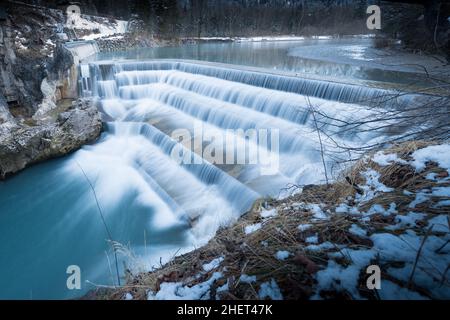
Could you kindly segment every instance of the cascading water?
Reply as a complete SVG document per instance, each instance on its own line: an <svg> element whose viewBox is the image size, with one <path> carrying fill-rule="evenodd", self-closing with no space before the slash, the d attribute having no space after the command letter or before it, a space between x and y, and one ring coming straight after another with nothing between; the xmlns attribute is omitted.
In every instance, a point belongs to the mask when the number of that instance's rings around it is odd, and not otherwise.
<svg viewBox="0 0 450 320"><path fill-rule="evenodd" d="M107 120L103 134L97 143L87 146L70 156L33 167L9 180L7 185L0 185L0 215L2 258L0 277L2 298L62 298L78 296L92 287L84 281L106 285L115 284L114 263L109 240L120 242L127 253L120 252L119 259L131 264L129 268L148 268L177 254L188 251L208 241L218 228L230 223L251 207L255 199L264 196L279 196L281 190L290 183L303 184L324 182L324 174L318 137L312 112L322 121L321 129L333 136L335 141L352 147L381 138L371 133L359 133L355 130L337 130L333 123L350 119L356 115L361 119L370 115L375 107L389 92L385 90L248 70L239 70L235 67L196 62L154 60L145 62L108 63L102 62L81 66L80 86L83 94L97 97ZM83 291L68 291L66 285L66 267L78 264L83 274ZM109 227L112 240L105 230L100 213ZM410 101L415 97L403 96L398 103ZM326 153L326 163L330 166L332 162ZM132 258L130 252L141 258Z"/></svg>

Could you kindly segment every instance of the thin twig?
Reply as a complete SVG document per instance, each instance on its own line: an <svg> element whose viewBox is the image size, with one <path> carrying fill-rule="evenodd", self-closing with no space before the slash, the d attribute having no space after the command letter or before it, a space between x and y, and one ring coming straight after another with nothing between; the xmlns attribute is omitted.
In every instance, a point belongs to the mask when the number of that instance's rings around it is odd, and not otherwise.
<svg viewBox="0 0 450 320"><path fill-rule="evenodd" d="M422 249L428 237L431 233L432 229L434 225L431 225L427 230L426 234L425 234L423 239L421 243L416 256L411 274L409 278L408 284L408 288L412 286L412 282L417 265L419 260Z"/></svg>
<svg viewBox="0 0 450 320"><path fill-rule="evenodd" d="M321 157L324 169L324 171L326 182L327 187L329 187L329 182L328 178L326 165L324 157L324 150L322 141L319 128L317 122L316 116L315 115L315 111L310 101L309 96L306 96L309 108L311 111L313 116L315 127L317 131L319 142L320 143Z"/></svg>
<svg viewBox="0 0 450 320"><path fill-rule="evenodd" d="M86 173L80 164L75 160L76 163L82 172L92 191L94 196L97 208L106 231L108 237L112 246L114 254L117 277L118 284L120 287L120 280L117 255L115 247L112 245L114 242L112 235L108 227L105 219L94 187L91 182Z"/></svg>

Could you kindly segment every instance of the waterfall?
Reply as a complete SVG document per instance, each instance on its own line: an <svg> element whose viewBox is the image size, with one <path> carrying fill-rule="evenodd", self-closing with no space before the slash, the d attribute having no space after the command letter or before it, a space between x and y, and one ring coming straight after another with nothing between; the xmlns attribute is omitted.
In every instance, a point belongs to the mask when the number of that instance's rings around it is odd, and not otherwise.
<svg viewBox="0 0 450 320"><path fill-rule="evenodd" d="M9 259L1 266L2 298L35 298L39 299L74 298L93 288L87 281L100 285L112 285L109 269L114 254L104 227L106 223L115 243L119 243L119 272L150 270L178 255L205 244L222 227L230 225L251 208L256 199L266 197L278 198L288 195L291 187L325 182L325 166L329 177L335 177L341 168L336 160L346 161L354 157L336 146L358 147L384 141L388 135L395 137L403 128L389 132L383 128L376 132L364 121L384 112L416 103L417 95L387 89L354 79L343 79L339 82L315 75L197 61L167 59L142 61L122 60L83 62L77 67L80 95L94 99L103 115L104 129L98 141L64 157L35 165L0 185L0 237L3 255ZM65 288L67 266L77 264L83 272L82 292ZM80 52L89 53L88 47L80 47Z"/></svg>
<svg viewBox="0 0 450 320"><path fill-rule="evenodd" d="M86 278L101 284L109 284L107 268L111 255L94 197L85 178L91 181L98 201L114 240L128 247L140 259L135 266L150 268L177 254L189 251L209 241L219 228L229 225L250 209L256 199L267 196L280 197L288 194L287 186L324 182L323 156L327 170L331 170L335 159L336 144L354 147L384 139L363 125L354 128L343 124L373 116L378 110L377 103L387 95L395 93L383 89L294 76L281 73L210 63L189 61L154 60L142 62L104 61L79 64L80 93L96 99L106 121L101 138L95 144L86 146L69 156L46 166L36 166L10 184L12 195L21 190L34 199L38 198L39 191L33 181L43 182L41 199L23 213L32 216L29 232L38 234L37 246L47 246L46 257L61 256L54 268L63 270L73 259L72 252L61 255L58 246L51 246L52 236L42 236L32 228L40 225L40 220L59 221L61 212L67 213L64 217L65 232L58 237L62 243L71 243ZM51 292L39 292L42 297L74 296L60 288L60 278L52 279ZM404 94L386 107L397 108L407 101L414 101L415 97ZM38 250L21 242L19 249L30 258ZM318 123L325 134L321 138L326 151L322 156L316 127ZM86 236L74 241L69 237L82 227ZM19 210L6 194L0 201L7 201L11 211ZM29 282L24 282L14 294L21 297ZM41 277L50 278L51 268L41 268ZM34 261L30 268L38 269L38 261L27 257L27 261ZM80 171L80 166L86 173L86 178ZM51 213L45 212L51 205Z"/></svg>
<svg viewBox="0 0 450 320"><path fill-rule="evenodd" d="M321 130L326 131L333 139L323 139L330 154L336 147L333 143L353 147L379 138L364 125L355 128L339 126L351 122L355 115L361 120L372 115L377 109L376 104L395 92L360 85L337 83L323 80L295 77L251 70L240 70L220 64L164 60L155 60L142 62L103 62L89 64L92 92L102 100L102 109L115 121L115 125L128 126L132 123L139 123L139 129L134 134L144 136L167 155L178 143L170 136L181 127L190 133L189 142L194 145L196 127L202 126L201 138L222 136L224 141L209 141L216 151L227 152L223 142L233 140L233 153L246 152L246 158L255 158L263 152L271 159L277 158L277 172L272 174L270 179L258 173L258 164L243 163L228 165L220 162L197 165L180 165L183 169L192 173L203 183L208 184L209 180L201 175L206 172L210 175L232 175L233 185L221 177L219 184L231 206L241 203L237 210L245 210L257 195L277 195L282 187L290 183L302 184L322 182L323 176L315 121L320 121ZM262 130L276 132L278 140L276 153L271 147L261 144L245 134L236 134L240 130L246 132ZM388 106L399 107L406 101L412 101L415 97L401 94L398 99L393 99ZM198 147L189 150L191 159L205 156ZM244 192L240 184L249 190ZM267 186L259 184L262 179ZM112 130L116 134L122 134Z"/></svg>
<svg viewBox="0 0 450 320"><path fill-rule="evenodd" d="M362 119L372 116L381 100L396 92L377 88L259 71L249 68L240 70L233 66L189 61L153 60L141 62L96 62L83 67L90 72L87 81L89 89L84 92L100 99L102 110L113 120L107 124L107 139L127 148L126 154L132 167L139 172L162 201L183 221L195 221L191 231L197 238L206 239L220 227L249 209L256 198L263 196L277 196L289 184L323 183L324 173L315 121L319 121L321 129L334 139L321 138L326 148L325 161L330 171L333 161L331 155L337 144L353 147L379 138L363 125L356 128L341 126L355 118ZM402 95L389 103L389 108L401 107L402 103L414 101L415 96ZM113 142L108 142L111 148L116 148Z"/></svg>
<svg viewBox="0 0 450 320"><path fill-rule="evenodd" d="M147 71L178 70L189 74L202 75L219 79L242 83L258 87L306 95L312 97L322 98L328 100L376 106L383 104L384 108L388 104L393 106L408 103L418 97L412 94L405 95L393 90L370 87L358 84L349 84L327 80L325 81L320 79L285 76L268 72L261 72L249 70L243 70L229 66L225 67L221 65L206 63L198 63L182 61L158 60L143 62L127 62L120 64L120 70L127 72L127 70L136 75L130 76L127 80L137 80L137 84L143 84L147 81L152 81L152 76L146 77Z"/></svg>

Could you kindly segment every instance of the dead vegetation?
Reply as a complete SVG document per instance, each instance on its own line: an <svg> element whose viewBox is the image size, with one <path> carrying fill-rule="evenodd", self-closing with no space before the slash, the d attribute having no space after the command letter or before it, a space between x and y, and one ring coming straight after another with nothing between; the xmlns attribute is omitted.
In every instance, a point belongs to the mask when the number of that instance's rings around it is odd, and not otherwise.
<svg viewBox="0 0 450 320"><path fill-rule="evenodd" d="M201 266L218 257L223 257L220 267L223 277L211 285L210 297L224 299L257 299L261 283L275 279L285 299L309 299L315 292L316 281L315 276L317 272L325 267L329 260L329 251L339 252L342 244L346 248L357 249L372 248L372 241L367 237L359 236L349 231L352 225L364 226L368 233L389 232L393 234L401 234L409 229L425 236L423 242L427 241L427 236L435 234L428 225L428 220L439 214L450 214L450 206L436 208L435 204L439 200L432 197L415 208L427 216L415 225L391 230L387 228L395 224L394 217L376 213L363 223L360 217L350 214L336 214L336 207L342 203L353 204L361 186L365 182L361 172L371 168L380 173L380 181L394 191L380 194L361 206L364 211L377 204L387 209L390 203L395 202L398 215L406 215L411 209L407 207L414 200L416 192L433 186L437 183L424 177L431 172L444 179L449 173L434 163L428 163L424 171L418 173L409 164L397 163L381 166L371 160L372 152L346 171L338 181L327 185L316 185L304 186L302 191L283 200L265 199L257 201L251 210L230 227L219 230L214 238L204 247L175 258L167 264L152 272L129 275L126 285L113 289L98 289L91 292L86 298L101 299L122 299L129 292L134 299L147 299L147 291L157 292L162 282L180 282L189 287L209 279L217 268L205 273ZM384 271L389 267L401 267L401 263L394 261L382 264L383 276L401 287L405 287L421 294L426 297L434 297L431 293L414 282L414 270L408 283L394 278ZM385 153L397 153L398 157L405 160L411 160L411 155L415 150L437 143L435 142L414 141L391 146ZM364 272L359 275L359 292L362 297L373 299L379 299L376 291L365 289L366 276ZM329 242L336 247L322 250L308 250L308 237L318 235L317 243ZM352 299L352 295L345 291L325 291L319 293L322 298ZM317 219L309 204L322 204L321 209L328 219ZM267 219L261 216L261 210L276 208L278 214ZM261 223L261 229L248 234L245 233L245 226ZM351 264L351 258L344 254L336 260L343 266ZM276 253L281 250L291 252L287 260L276 259ZM256 281L251 283L244 282L239 279L243 274L256 277ZM228 290L217 293L217 289L228 282ZM450 283L444 272L442 283L450 287ZM450 181L447 180L439 186L450 186ZM420 247L415 262L420 258ZM310 226L302 230L299 225Z"/></svg>

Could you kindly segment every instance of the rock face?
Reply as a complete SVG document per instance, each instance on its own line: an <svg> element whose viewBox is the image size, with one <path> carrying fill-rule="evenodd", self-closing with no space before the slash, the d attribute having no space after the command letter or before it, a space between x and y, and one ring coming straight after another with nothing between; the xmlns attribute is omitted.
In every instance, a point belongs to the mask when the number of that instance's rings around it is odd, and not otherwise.
<svg viewBox="0 0 450 320"><path fill-rule="evenodd" d="M126 50L140 48L145 48L157 46L161 46L161 43L157 43L153 39L136 37L131 34L126 34L124 35L101 38L96 40L100 52L108 52Z"/></svg>
<svg viewBox="0 0 450 320"><path fill-rule="evenodd" d="M61 156L76 150L85 144L93 141L100 135L102 128L102 124L101 119L96 107L91 104L90 101L80 99L72 104L70 108L58 115L56 121L38 125L20 125L16 124L8 133L0 135L0 179L4 179L32 164L48 159Z"/></svg>
<svg viewBox="0 0 450 320"><path fill-rule="evenodd" d="M5 15L0 18L0 181L32 164L51 158L62 156L79 148L84 144L94 141L100 134L102 127L101 119L96 107L86 100L78 100L67 109L57 102L64 97L64 86L74 62L72 54L64 46L58 35L63 28L65 18L61 11L42 8L9 2L0 4Z"/></svg>
<svg viewBox="0 0 450 320"><path fill-rule="evenodd" d="M19 105L29 116L36 110L44 97L41 88L41 84L44 78L55 79L67 68L67 61L69 57L62 47L62 43L58 39L56 33L62 28L65 18L60 10L47 10L8 2L0 4L7 15L0 22L0 92L10 105Z"/></svg>

